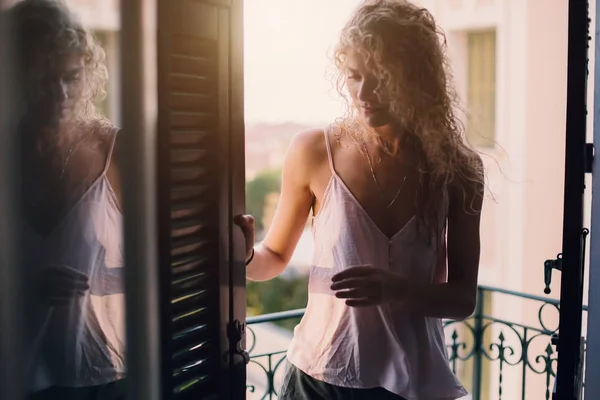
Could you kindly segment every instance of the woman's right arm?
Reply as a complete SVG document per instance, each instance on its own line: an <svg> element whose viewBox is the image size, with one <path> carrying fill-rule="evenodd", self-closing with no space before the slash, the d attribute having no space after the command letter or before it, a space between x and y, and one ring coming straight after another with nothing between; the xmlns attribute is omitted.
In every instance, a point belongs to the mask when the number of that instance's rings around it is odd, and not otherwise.
<svg viewBox="0 0 600 400"><path fill-rule="evenodd" d="M322 151L318 151L324 146L324 137L323 130L313 129L296 134L288 149L285 159L282 173L281 192L278 204L272 224L263 242L254 248L254 255L251 261L247 266L247 279L255 281L264 281L274 278L282 272L289 262L306 224L307 219L314 201L314 196L311 190L311 179L314 175L314 171L322 164Z"/></svg>

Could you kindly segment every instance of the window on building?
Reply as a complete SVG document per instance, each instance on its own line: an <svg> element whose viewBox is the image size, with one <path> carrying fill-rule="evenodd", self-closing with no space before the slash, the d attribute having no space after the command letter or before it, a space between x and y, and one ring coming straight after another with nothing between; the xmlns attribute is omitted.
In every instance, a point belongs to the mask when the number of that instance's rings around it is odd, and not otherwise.
<svg viewBox="0 0 600 400"><path fill-rule="evenodd" d="M467 70L468 75L467 82L467 111L468 115L467 126L467 137L470 143L477 147L493 147L495 143L496 107L496 30L486 30L484 31L474 31L467 34L468 55Z"/></svg>

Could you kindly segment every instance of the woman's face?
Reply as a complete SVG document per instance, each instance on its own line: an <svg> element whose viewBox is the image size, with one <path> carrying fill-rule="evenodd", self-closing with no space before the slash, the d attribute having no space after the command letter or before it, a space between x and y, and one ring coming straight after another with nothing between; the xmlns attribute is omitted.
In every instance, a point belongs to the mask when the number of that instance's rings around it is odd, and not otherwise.
<svg viewBox="0 0 600 400"><path fill-rule="evenodd" d="M367 66L362 57L354 51L350 51L346 56L345 65L346 81L346 85L352 101L359 114L370 127L375 128L381 127L390 124L393 119L390 112L390 105L385 92L385 88L380 86L379 80L375 77Z"/></svg>
<svg viewBox="0 0 600 400"><path fill-rule="evenodd" d="M69 120L73 115L78 102L82 97L84 86L84 59L78 54L71 54L61 59L54 65L39 66L43 69L46 69L43 79L40 83L40 87L35 87L32 89L41 93L33 93L33 97L37 99L30 110L35 116L42 128L46 128L56 126L65 121Z"/></svg>
<svg viewBox="0 0 600 400"><path fill-rule="evenodd" d="M61 121L71 117L78 101L82 98L84 78L83 80L84 65L83 58L79 55L74 54L65 58L63 62L58 65L55 71L51 74L49 83L50 91L55 108L57 119Z"/></svg>

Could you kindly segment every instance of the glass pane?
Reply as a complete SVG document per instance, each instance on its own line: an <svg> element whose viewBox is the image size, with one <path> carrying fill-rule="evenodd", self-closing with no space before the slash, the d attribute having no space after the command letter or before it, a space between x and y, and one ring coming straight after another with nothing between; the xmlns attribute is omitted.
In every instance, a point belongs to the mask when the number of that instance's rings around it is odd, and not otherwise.
<svg viewBox="0 0 600 400"><path fill-rule="evenodd" d="M23 339L25 349L21 355L24 366L21 370L28 399L66 398L87 399L93 396L106 400L120 398L126 394L124 245L121 207L122 196L119 161L115 153L119 145L118 96L118 56L119 2L102 0L40 1L15 1L7 12L13 27L14 53L11 59L3 58L3 62L15 62L13 100L17 107L13 113L16 161L12 171L17 179L15 194L18 198L13 239L20 247L18 268L13 267L26 278L26 297L16 306L24 322Z"/></svg>

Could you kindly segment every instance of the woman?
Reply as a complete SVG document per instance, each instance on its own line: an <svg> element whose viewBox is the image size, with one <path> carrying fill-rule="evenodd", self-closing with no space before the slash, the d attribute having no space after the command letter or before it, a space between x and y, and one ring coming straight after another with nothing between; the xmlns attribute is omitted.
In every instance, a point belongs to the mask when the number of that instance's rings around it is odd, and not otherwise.
<svg viewBox="0 0 600 400"><path fill-rule="evenodd" d="M32 289L25 308L28 348L28 388L32 399L123 399L125 391L123 380L125 374L123 268L119 173L113 154L117 129L97 113L95 104L103 95L107 78L103 50L59 0L23 0L8 10L16 43L19 113L17 132L20 141L22 231L23 265Z"/></svg>
<svg viewBox="0 0 600 400"><path fill-rule="evenodd" d="M360 5L342 31L335 53L339 86L349 97L349 114L324 130L311 130L298 134L290 145L283 168L281 196L275 218L263 242L253 249L254 227L252 216L240 216L236 221L246 235L248 279L262 282L280 274L290 259L312 208L315 252L310 273L308 306L287 353L289 368L280 394L281 399L374 399L447 400L461 398L467 393L449 369L442 324L442 318L465 319L475 307L480 244L479 228L483 194L483 169L480 157L463 143L463 128L455 113L457 100L450 81L441 33L429 11L404 0L366 0Z"/></svg>

